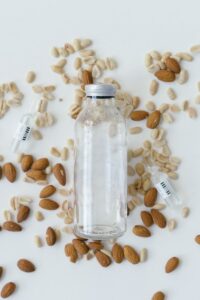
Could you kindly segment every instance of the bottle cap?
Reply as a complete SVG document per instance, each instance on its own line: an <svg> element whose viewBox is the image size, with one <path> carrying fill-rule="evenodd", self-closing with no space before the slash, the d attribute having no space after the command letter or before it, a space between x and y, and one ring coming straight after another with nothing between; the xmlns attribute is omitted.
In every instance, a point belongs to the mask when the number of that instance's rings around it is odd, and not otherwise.
<svg viewBox="0 0 200 300"><path fill-rule="evenodd" d="M107 84L103 84L99 83L100 84L90 84L85 86L86 95L87 97L102 98L110 98L115 96L116 90L114 86L112 85Z"/></svg>

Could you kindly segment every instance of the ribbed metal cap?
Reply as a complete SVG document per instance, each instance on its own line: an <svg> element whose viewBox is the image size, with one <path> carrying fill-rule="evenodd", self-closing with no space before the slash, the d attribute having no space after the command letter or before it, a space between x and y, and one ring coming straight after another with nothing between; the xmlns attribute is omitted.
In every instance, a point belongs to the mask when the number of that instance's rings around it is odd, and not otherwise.
<svg viewBox="0 0 200 300"><path fill-rule="evenodd" d="M91 97L114 97L116 92L115 86L107 84L103 84L99 83L100 84L90 84L85 86L86 96Z"/></svg>

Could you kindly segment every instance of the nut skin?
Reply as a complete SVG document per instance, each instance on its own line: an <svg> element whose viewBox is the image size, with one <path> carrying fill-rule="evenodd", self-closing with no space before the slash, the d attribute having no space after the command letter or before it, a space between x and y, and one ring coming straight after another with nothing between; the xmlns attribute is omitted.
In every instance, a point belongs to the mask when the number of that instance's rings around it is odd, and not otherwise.
<svg viewBox="0 0 200 300"><path fill-rule="evenodd" d="M3 298L7 298L13 294L16 288L16 284L13 282L9 282L7 283L6 283L3 287L1 291L1 297Z"/></svg>
<svg viewBox="0 0 200 300"><path fill-rule="evenodd" d="M158 110L156 110L153 112L148 116L146 126L151 129L155 129L159 125L161 117L161 112Z"/></svg>
<svg viewBox="0 0 200 300"><path fill-rule="evenodd" d="M175 73L169 70L160 70L156 72L155 75L160 81L168 82L172 82L175 81Z"/></svg>
<svg viewBox="0 0 200 300"><path fill-rule="evenodd" d="M166 58L165 62L167 69L175 73L180 73L181 70L180 65L176 59L169 57L167 58Z"/></svg>
<svg viewBox="0 0 200 300"><path fill-rule="evenodd" d="M145 206L150 207L154 206L157 198L157 189L153 187L152 189L151 187L145 195L144 198L144 202Z"/></svg>
<svg viewBox="0 0 200 300"><path fill-rule="evenodd" d="M102 252L98 250L94 252L96 253L95 254L96 258L101 266L104 267L108 267L111 263L111 258L109 256Z"/></svg>
<svg viewBox="0 0 200 300"><path fill-rule="evenodd" d="M153 295L153 296L151 300L164 300L165 298L165 294L163 292L159 291L157 292Z"/></svg>
<svg viewBox="0 0 200 300"><path fill-rule="evenodd" d="M155 224L159 227L161 228L165 228L167 224L166 218L165 217L159 210L155 209L151 209L151 213L154 223Z"/></svg>
<svg viewBox="0 0 200 300"><path fill-rule="evenodd" d="M115 262L117 263L121 263L124 259L124 252L122 246L116 243L115 243L112 248L112 256Z"/></svg>
<svg viewBox="0 0 200 300"><path fill-rule="evenodd" d="M166 273L170 273L174 271L178 266L180 262L179 258L177 257L171 257L167 262L165 266L165 271Z"/></svg>
<svg viewBox="0 0 200 300"><path fill-rule="evenodd" d="M12 184L16 179L17 174L15 166L10 162L9 163L5 163L3 166L3 172L4 176L8 179L6 180L10 181Z"/></svg>
<svg viewBox="0 0 200 300"><path fill-rule="evenodd" d="M149 115L150 114L146 111L142 110L136 110L138 111L134 111L130 114L130 118L135 121L140 121L146 119Z"/></svg>
<svg viewBox="0 0 200 300"><path fill-rule="evenodd" d="M55 230L51 227L48 227L46 231L46 241L48 246L53 246L55 244L57 239Z"/></svg>
<svg viewBox="0 0 200 300"><path fill-rule="evenodd" d="M134 234L140 237L144 237L146 238L151 236L151 231L150 233L149 229L144 226L140 225L135 225L132 230Z"/></svg>
<svg viewBox="0 0 200 300"><path fill-rule="evenodd" d="M35 271L35 267L33 263L30 261L26 259L20 259L19 261L18 259L17 265L20 270L27 273L33 272Z"/></svg>
<svg viewBox="0 0 200 300"><path fill-rule="evenodd" d="M143 223L146 227L149 227L153 225L153 219L151 215L148 211L141 211L140 215Z"/></svg>

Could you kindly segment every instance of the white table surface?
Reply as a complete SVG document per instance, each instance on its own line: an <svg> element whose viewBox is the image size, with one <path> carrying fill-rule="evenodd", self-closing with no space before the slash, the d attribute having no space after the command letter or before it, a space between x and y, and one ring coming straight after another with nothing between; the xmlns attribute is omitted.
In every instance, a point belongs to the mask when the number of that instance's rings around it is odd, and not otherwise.
<svg viewBox="0 0 200 300"><path fill-rule="evenodd" d="M63 147L66 139L73 136L73 122L67 114L67 109L72 101L74 89L64 85L56 74L51 73L50 66L55 60L50 55L51 46L60 46L76 37L88 37L94 39L94 47L101 57L114 56L119 63L119 67L112 75L122 83L125 89L135 95L140 96L143 102L151 98L148 92L148 87L151 77L145 70L143 64L144 53L155 48L161 51L171 50L175 52L188 50L191 45L200 42L199 37L200 20L199 15L200 6L199 1L172 1L146 0L134 1L91 1L37 0L33 1L17 0L19 1L2 0L0 8L0 82L16 81L25 95L23 106L8 113L0 122L0 153L5 155L7 161L15 159L9 148L11 138L20 117L28 109L29 103L36 98L24 80L26 72L31 69L37 72L38 83L55 83L58 87L56 94L58 98L63 96L64 102L56 100L49 105L49 110L55 114L58 121L54 127L43 130L44 138L41 142L37 142L33 148L34 155L42 156L47 154L51 146ZM120 265L114 264L106 269L100 267L95 260L89 262L81 261L76 264L71 264L64 255L63 246L71 238L64 234L62 240L54 247L36 248L33 243L33 235L44 233L48 225L57 226L61 225L61 221L51 213L45 213L46 219L41 223L35 221L33 217L24 224L25 230L17 235L3 231L0 235L0 264L7 270L0 282L0 288L8 281L15 281L19 287L12 299L18 300L49 299L71 300L104 299L121 299L148 300L156 290L164 290L169 300L199 300L199 270L200 248L194 242L194 236L200 232L199 209L200 209L199 194L200 145L199 136L200 120L190 120L184 113L177 115L175 124L167 126L169 144L175 154L184 159L180 169L180 180L175 184L179 194L191 208L191 216L185 220L171 210L167 211L167 217L176 217L180 223L173 233L153 227L153 238L144 239L133 236L131 226L139 222L139 209L134 212L128 220L129 225L127 234L119 241L123 244L130 244L139 250L143 247L149 248L148 262L134 266L126 262ZM3 209L8 208L10 196L27 194L34 197L33 207L37 207L40 187L24 183L20 177L15 184L8 184L5 179L0 182L0 216L3 221ZM184 63L190 74L190 82L180 87L173 84L178 94L177 104L187 98L193 101L197 93L196 82L200 79L199 75L200 59L198 55L193 63ZM37 265L37 272L30 274L21 273L16 266L16 261L22 257L30 258ZM171 274L164 274L164 266L167 258L178 255L182 261L180 268ZM157 103L167 102L166 89L167 85L163 84L155 98ZM149 134L147 129L141 137L129 137L129 144L136 148ZM70 168L70 161L65 165Z"/></svg>

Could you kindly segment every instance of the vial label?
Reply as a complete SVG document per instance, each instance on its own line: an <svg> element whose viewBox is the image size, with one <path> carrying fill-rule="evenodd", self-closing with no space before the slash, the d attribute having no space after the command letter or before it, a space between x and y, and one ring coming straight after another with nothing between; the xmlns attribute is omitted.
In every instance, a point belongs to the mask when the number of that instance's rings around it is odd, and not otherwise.
<svg viewBox="0 0 200 300"><path fill-rule="evenodd" d="M31 127L27 125L21 124L20 124L16 132L15 139L17 139L19 141L27 141L29 139L31 132Z"/></svg>
<svg viewBox="0 0 200 300"><path fill-rule="evenodd" d="M162 181L156 184L156 187L162 198L163 197L165 199L171 196L173 192L172 192L173 190L170 184L170 183L165 180L162 180Z"/></svg>

